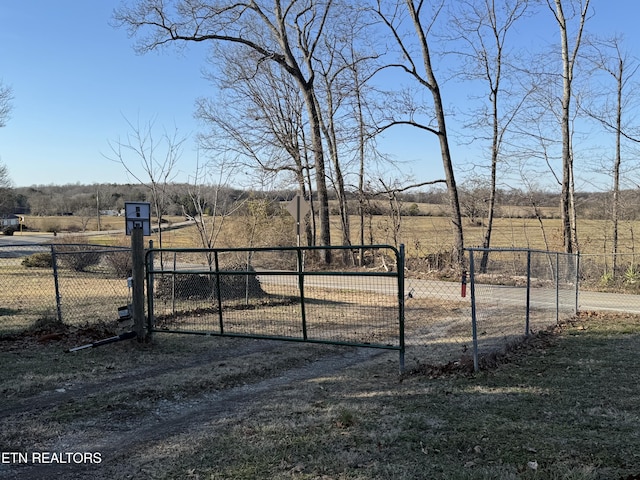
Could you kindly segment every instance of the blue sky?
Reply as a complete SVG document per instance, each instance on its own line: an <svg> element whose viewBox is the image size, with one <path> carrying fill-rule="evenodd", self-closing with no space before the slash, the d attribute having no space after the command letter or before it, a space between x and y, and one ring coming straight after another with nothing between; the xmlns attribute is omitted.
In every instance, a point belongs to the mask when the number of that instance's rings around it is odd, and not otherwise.
<svg viewBox="0 0 640 480"><path fill-rule="evenodd" d="M193 117L195 98L211 94L211 88L202 77L201 70L204 65L205 49L196 44L180 54L173 49L139 56L133 52L132 43L124 30L114 29L109 23L113 9L119 5L119 0L0 0L0 81L14 89L14 111L6 127L0 129L0 162L6 165L16 186L77 183L134 182L121 165L105 158L110 152L109 143L125 137L130 131L126 121L146 123L154 119L157 126L172 130L176 127L182 135L194 134L200 127ZM415 132L397 131L380 143L388 153L408 161L403 168L413 173L418 182L442 177L437 145L434 139ZM629 45L640 45L636 31L640 4L633 0L591 0L597 14L590 27L601 32L623 33ZM182 180L195 169L195 143L191 140L185 147L180 166ZM551 21L532 35L554 41L558 30ZM469 151L454 146L454 153L460 161L468 160Z"/></svg>
<svg viewBox="0 0 640 480"><path fill-rule="evenodd" d="M15 185L116 182L125 183L129 181L122 166L103 157L111 154L108 142L124 138L130 131L126 121L146 123L155 118L157 125L172 131L176 127L184 136L198 128L193 116L195 98L207 94L208 84L200 77L204 52L196 49L184 56L173 52L155 53L139 56L133 52L132 43L125 31L111 27L109 22L117 1L55 0L3 0L0 4L0 80L14 89L14 110L6 127L0 130L0 161L7 166ZM184 169L191 168L188 164L193 155L193 146L189 143L184 152Z"/></svg>

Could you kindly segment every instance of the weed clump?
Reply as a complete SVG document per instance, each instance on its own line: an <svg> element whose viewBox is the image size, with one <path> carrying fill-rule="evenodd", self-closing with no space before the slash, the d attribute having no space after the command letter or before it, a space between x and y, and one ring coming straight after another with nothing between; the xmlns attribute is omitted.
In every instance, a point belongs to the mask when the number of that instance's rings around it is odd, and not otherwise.
<svg viewBox="0 0 640 480"><path fill-rule="evenodd" d="M160 298L193 299L191 300L214 299L219 295L224 300L236 299L248 297L253 298L258 298L266 295L252 266L236 264L221 269L226 272L239 272L238 274L226 273L218 275L214 273L208 274L183 274L162 276L156 280L155 295Z"/></svg>
<svg viewBox="0 0 640 480"><path fill-rule="evenodd" d="M21 263L24 267L31 268L52 268L52 257L51 253L44 253L36 253L28 256L23 259Z"/></svg>
<svg viewBox="0 0 640 480"><path fill-rule="evenodd" d="M56 317L54 313L47 311L34 321L32 325L28 329L28 333L42 335L46 334L63 333L67 332L70 327Z"/></svg>

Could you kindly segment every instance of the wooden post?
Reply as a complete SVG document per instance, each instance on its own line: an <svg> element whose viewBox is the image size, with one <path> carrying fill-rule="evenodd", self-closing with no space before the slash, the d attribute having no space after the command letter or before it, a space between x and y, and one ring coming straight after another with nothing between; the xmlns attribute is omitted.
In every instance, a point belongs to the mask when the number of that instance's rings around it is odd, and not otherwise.
<svg viewBox="0 0 640 480"><path fill-rule="evenodd" d="M133 287L132 294L134 329L138 342L145 342L145 338L144 285L144 254L143 231L142 226L134 226L131 231L132 270L132 275Z"/></svg>

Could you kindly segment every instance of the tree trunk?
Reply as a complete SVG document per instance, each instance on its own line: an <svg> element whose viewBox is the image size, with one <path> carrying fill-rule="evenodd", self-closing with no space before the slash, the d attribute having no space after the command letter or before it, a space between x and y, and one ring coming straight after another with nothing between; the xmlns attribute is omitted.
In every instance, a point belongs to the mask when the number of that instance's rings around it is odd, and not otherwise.
<svg viewBox="0 0 640 480"><path fill-rule="evenodd" d="M308 113L311 133L311 143L314 156L316 191L318 199L318 209L320 224L320 246L331 246L330 233L329 212L324 155L321 132L321 128L314 95L313 87L306 82L301 82L303 87L303 92ZM322 259L326 264L331 263L331 250L326 249L322 251Z"/></svg>
<svg viewBox="0 0 640 480"><path fill-rule="evenodd" d="M423 63L427 79L426 86L431 92L434 104L434 111L438 129L436 133L438 137L448 193L451 223L454 239L454 259L461 267L464 262L464 244L461 213L458 193L449 145L444 111L441 94L431 61L428 41L416 9L412 0L406 0L406 4L412 20L420 44Z"/></svg>
<svg viewBox="0 0 640 480"><path fill-rule="evenodd" d="M563 0L555 0L554 14L560 30L563 73L563 90L561 107L562 161L561 218L564 251L569 254L578 250L574 188L573 153L571 137L571 111L572 89L574 67L581 41L584 26L590 0L585 0L585 5L581 5L579 27L576 36L574 48L570 52L568 38L568 28L563 9Z"/></svg>

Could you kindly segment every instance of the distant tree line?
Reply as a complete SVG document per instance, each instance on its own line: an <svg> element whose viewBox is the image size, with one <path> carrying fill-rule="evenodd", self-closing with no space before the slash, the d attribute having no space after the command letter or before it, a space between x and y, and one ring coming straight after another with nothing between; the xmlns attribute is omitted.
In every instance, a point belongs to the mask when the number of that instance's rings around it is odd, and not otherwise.
<svg viewBox="0 0 640 480"><path fill-rule="evenodd" d="M91 216L101 212L113 211L118 212L124 209L125 202L134 201L151 202L152 192L142 184L70 184L66 185L36 185L28 187L6 188L0 192L0 213L5 214L26 214L38 216L75 215ZM545 209L544 218L557 217L558 193L542 191L532 193L521 189L498 190L496 194L497 216L534 216L536 207ZM298 191L288 189L259 192L211 185L201 187L205 214L212 214L214 205L207 203L207 198L216 198L220 205L228 205L226 210L245 215L246 206L237 208L246 199L265 199L275 211L278 205L293 198ZM402 192L397 195L402 215L432 215L447 216L448 200L446 192L441 188L430 188L417 191ZM607 192L583 192L576 194L577 209L581 218L596 219L610 219L611 194ZM489 194L487 188L468 188L463 185L460 189L460 199L463 216L469 220L481 222L486 218ZM186 184L174 183L169 185L164 215L196 217L198 213L189 193L191 187ZM621 214L622 220L631 220L640 217L640 190L625 190L620 193L623 208ZM385 215L389 213L388 202L378 192L370 192L366 214ZM332 214L337 211L337 196L329 191ZM356 192L346 192L348 202L356 204L359 200ZM515 215L508 207L521 207Z"/></svg>

